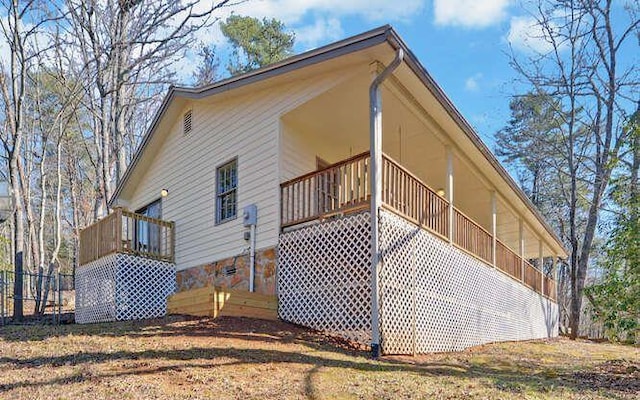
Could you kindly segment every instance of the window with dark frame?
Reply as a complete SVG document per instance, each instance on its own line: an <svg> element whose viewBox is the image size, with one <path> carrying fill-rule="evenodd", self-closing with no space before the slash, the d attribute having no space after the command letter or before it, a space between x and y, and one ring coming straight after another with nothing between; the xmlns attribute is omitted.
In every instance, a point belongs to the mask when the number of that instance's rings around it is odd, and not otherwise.
<svg viewBox="0 0 640 400"><path fill-rule="evenodd" d="M216 175L217 182L216 195L216 223L221 223L235 218L237 214L237 159L235 159L217 168Z"/></svg>
<svg viewBox="0 0 640 400"><path fill-rule="evenodd" d="M134 232L134 242L135 250L137 251L149 253L158 253L161 251L162 237L161 229L159 225L143 220L138 220ZM162 206L161 199L158 199L135 211L138 214L156 219L161 219L162 215Z"/></svg>

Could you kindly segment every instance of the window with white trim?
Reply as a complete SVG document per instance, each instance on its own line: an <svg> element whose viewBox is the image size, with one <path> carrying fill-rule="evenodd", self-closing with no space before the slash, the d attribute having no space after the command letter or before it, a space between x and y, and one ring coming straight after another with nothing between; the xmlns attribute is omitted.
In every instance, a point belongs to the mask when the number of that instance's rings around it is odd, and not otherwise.
<svg viewBox="0 0 640 400"><path fill-rule="evenodd" d="M216 177L217 181L216 186L216 223L221 223L236 218L237 214L237 188L238 184L237 173L237 159L235 159L218 167L216 171Z"/></svg>

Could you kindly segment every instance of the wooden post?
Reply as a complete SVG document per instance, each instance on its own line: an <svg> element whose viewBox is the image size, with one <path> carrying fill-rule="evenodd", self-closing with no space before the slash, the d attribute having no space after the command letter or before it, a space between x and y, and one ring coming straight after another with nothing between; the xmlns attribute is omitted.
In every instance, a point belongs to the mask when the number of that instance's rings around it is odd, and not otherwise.
<svg viewBox="0 0 640 400"><path fill-rule="evenodd" d="M115 239L116 243L115 246L116 252L120 253L123 249L122 234L122 207L118 207L114 210L116 222L115 220Z"/></svg>
<svg viewBox="0 0 640 400"><path fill-rule="evenodd" d="M519 253L521 265L521 279L524 283L525 281L525 269L524 254L525 250L524 235L524 226L522 218L518 218L519 228Z"/></svg>
<svg viewBox="0 0 640 400"><path fill-rule="evenodd" d="M454 201L453 192L454 183L453 160L453 151L450 145L446 145L445 149L447 164L446 189L445 188L446 199L448 202L448 238L450 243L454 242L453 241L454 220L453 199Z"/></svg>
<svg viewBox="0 0 640 400"><path fill-rule="evenodd" d="M544 290L544 276L545 278L544 269L544 262L543 247L543 243L541 239L539 239L539 259L538 263L541 276L541 282L540 291L543 296L544 296L545 291Z"/></svg>
<svg viewBox="0 0 640 400"><path fill-rule="evenodd" d="M100 252L100 242L101 238L100 231L100 225L99 221L93 225L94 237L94 247L93 245L94 253L91 261L97 260L99 258Z"/></svg>
<svg viewBox="0 0 640 400"><path fill-rule="evenodd" d="M497 236L497 198L496 200L497 195L495 190L491 190L491 209L492 219L491 224L492 246L492 263L493 267L496 267L496 258Z"/></svg>
<svg viewBox="0 0 640 400"><path fill-rule="evenodd" d="M555 286L555 292L554 297L557 304L558 302L558 289L559 285L558 272L558 265L561 261L560 255L553 260L553 262L552 275L554 280Z"/></svg>
<svg viewBox="0 0 640 400"><path fill-rule="evenodd" d="M171 222L171 249L170 258L173 263L175 263L175 248L176 244L175 239L175 222Z"/></svg>

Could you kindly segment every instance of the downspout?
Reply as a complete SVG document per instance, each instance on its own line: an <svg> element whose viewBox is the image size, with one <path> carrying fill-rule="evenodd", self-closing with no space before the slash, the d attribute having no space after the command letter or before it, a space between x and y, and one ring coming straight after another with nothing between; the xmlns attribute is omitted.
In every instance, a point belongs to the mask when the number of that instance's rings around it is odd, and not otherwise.
<svg viewBox="0 0 640 400"><path fill-rule="evenodd" d="M250 229L250 261L249 292L255 292L255 274L256 238L256 224L251 224Z"/></svg>
<svg viewBox="0 0 640 400"><path fill-rule="evenodd" d="M382 262L379 252L379 211L382 199L382 100L379 86L403 61L404 53L402 48L398 48L394 60L378 75L374 79L369 89L370 109L370 135L371 179L371 257L372 277L371 281L372 297L372 338L371 349L373 357L378 357L380 353L379 304L379 270Z"/></svg>

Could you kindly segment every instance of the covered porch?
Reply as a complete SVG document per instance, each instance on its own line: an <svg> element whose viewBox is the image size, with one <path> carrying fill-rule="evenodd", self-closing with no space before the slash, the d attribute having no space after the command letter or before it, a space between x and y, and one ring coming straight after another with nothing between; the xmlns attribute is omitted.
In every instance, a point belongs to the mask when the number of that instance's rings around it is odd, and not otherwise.
<svg viewBox="0 0 640 400"><path fill-rule="evenodd" d="M383 111L382 126L381 207L430 232L443 241L469 254L549 299L556 300L555 268L556 257L561 253L551 236L507 186L496 184L481 161L477 150L473 151L447 123L440 105L424 93L412 87L414 78L402 64L381 88ZM284 115L281 120L281 230L286 231L371 208L371 167L369 125L368 91L372 74L361 68L331 89ZM380 67L372 63L373 70L378 71Z"/></svg>
<svg viewBox="0 0 640 400"><path fill-rule="evenodd" d="M498 237L496 223L493 232L486 229L445 198L443 193L439 193L427 185L387 154L383 154L382 175L382 204L383 208L434 234L441 239L479 259L488 265L496 268L540 294L556 301L556 284L549 267L546 271L538 267L553 263L553 258L546 260L543 252L537 259L527 258L527 254L513 249ZM366 152L321 169L281 183L281 225L284 231L313 222L342 217L348 214L370 209L370 154Z"/></svg>

